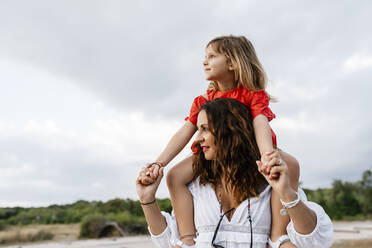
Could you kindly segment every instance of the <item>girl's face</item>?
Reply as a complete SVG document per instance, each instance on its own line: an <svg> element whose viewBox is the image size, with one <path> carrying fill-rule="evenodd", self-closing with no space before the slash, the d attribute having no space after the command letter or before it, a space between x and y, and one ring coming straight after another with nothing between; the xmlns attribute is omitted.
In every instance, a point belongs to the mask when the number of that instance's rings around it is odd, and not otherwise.
<svg viewBox="0 0 372 248"><path fill-rule="evenodd" d="M216 150L215 139L213 135L208 127L208 120L207 115L205 110L201 110L203 111L200 111L197 119L198 134L195 140L195 142L199 143L201 147L204 154L206 160L211 160L215 158L216 154Z"/></svg>
<svg viewBox="0 0 372 248"><path fill-rule="evenodd" d="M204 69L206 76L206 80L213 81L223 81L230 77L233 72L233 70L232 66L227 63L227 61L226 57L222 54L218 53L214 50L212 45L209 45L206 49L206 54L205 59L203 63Z"/></svg>

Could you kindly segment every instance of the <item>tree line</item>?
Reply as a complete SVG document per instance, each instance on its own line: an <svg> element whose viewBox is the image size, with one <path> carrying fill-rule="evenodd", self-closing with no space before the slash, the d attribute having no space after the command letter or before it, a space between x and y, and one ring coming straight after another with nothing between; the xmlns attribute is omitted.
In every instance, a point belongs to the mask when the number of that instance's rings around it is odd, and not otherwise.
<svg viewBox="0 0 372 248"><path fill-rule="evenodd" d="M52 205L47 207L29 208L16 207L10 208L0 208L0 231L12 225L45 224L58 224L81 223L81 232L82 237L92 237L92 226L96 226L100 223L107 221L114 221L118 223L126 233L147 233L147 227L140 203L136 200L115 198L106 202L98 201L88 201L80 200L72 204L60 205ZM356 182L350 182L339 180L334 180L331 188L321 188L316 190L304 189L307 195L309 200L316 202L322 206L333 220L371 219L372 215L372 174L371 170L364 171L360 180ZM171 212L172 209L170 199L158 199L158 203L162 211Z"/></svg>
<svg viewBox="0 0 372 248"><path fill-rule="evenodd" d="M334 180L332 184L332 188L322 188L315 190L305 190L306 193L309 200L316 202L322 206L330 217L334 220L360 220L371 219L372 215L372 173L370 169L363 172L362 177L359 181L353 182L338 180Z"/></svg>

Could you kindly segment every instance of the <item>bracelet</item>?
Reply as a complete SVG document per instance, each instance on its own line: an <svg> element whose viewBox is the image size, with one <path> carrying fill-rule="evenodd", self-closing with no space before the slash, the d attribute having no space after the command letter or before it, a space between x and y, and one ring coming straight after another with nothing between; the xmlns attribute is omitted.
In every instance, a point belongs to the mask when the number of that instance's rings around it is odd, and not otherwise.
<svg viewBox="0 0 372 248"><path fill-rule="evenodd" d="M180 240L174 239L170 239L170 241L171 245L175 246L177 245L183 248L195 248L195 245L192 245L190 246L184 243Z"/></svg>
<svg viewBox="0 0 372 248"><path fill-rule="evenodd" d="M296 194L296 199L290 202L285 202L280 199L280 201L283 207L284 208L280 210L280 214L283 216L285 216L287 213L286 209L292 208L298 204L301 199L300 198L300 197L297 192L295 192Z"/></svg>
<svg viewBox="0 0 372 248"><path fill-rule="evenodd" d="M290 241L290 239L288 235L283 235L281 236L280 236L276 242L274 242L269 238L268 242L271 247L274 248L279 248L281 244L285 243L286 242Z"/></svg>
<svg viewBox="0 0 372 248"><path fill-rule="evenodd" d="M163 163L159 162L154 162L150 164L153 165L155 164L159 166L160 167L165 167L165 165Z"/></svg>
<svg viewBox="0 0 372 248"><path fill-rule="evenodd" d="M152 204L156 202L156 199L153 200L153 201L146 203L142 203L140 200L140 204L143 205L148 205Z"/></svg>
<svg viewBox="0 0 372 248"><path fill-rule="evenodd" d="M197 237L197 233L191 233L193 234L188 234L181 236L180 237L181 240L188 237Z"/></svg>
<svg viewBox="0 0 372 248"><path fill-rule="evenodd" d="M164 164L160 162L152 162L154 163L150 163L148 164L152 166L153 165L158 165L160 170L161 167L164 167ZM146 176L149 176L150 174L150 173L148 170L146 173Z"/></svg>

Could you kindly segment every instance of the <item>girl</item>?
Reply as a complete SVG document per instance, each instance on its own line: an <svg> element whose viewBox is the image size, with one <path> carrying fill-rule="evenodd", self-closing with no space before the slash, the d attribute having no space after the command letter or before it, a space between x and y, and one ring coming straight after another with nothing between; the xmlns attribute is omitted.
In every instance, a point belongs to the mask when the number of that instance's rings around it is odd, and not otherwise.
<svg viewBox="0 0 372 248"><path fill-rule="evenodd" d="M260 151L262 164L267 164L267 155L274 151L277 146L275 133L271 130L268 122L276 117L268 107L270 96L265 92L266 76L262 66L250 41L242 36L222 36L211 40L206 47L206 55L203 64L207 80L211 81L209 88L206 93L195 98L191 108L190 114L185 123L173 136L164 150L154 163L149 164L153 177L152 181L147 178L141 183L148 184L153 183L160 168L167 165L186 145L197 130L196 125L199 108L208 101L218 98L232 98L241 102L250 109L253 117L253 123L256 140ZM186 185L191 182L194 176L191 156L173 167L167 174L167 183L177 221L181 241L186 244L192 245L196 236L194 223L192 197ZM272 225L271 240L275 241L286 232L285 228L289 222L288 216L281 216L279 213L282 207L278 195L274 192L271 197L272 205ZM288 166L291 185L297 191L299 174L299 165L295 158L280 150L281 156ZM264 168L266 173L270 175L270 168ZM207 151L210 147L203 147L203 152Z"/></svg>

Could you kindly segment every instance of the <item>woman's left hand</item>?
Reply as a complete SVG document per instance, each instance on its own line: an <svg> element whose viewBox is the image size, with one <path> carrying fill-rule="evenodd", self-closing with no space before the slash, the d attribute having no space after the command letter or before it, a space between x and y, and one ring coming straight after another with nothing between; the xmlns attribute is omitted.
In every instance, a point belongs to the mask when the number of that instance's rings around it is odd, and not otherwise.
<svg viewBox="0 0 372 248"><path fill-rule="evenodd" d="M289 182L288 169L287 165L283 159L282 161L279 151L275 151L265 154L267 163L268 164L263 165L261 161L256 161L258 168L260 172L265 178L271 186L279 195L281 199L285 199L288 194L292 194L293 190L291 187ZM267 169L271 170L269 174L265 173ZM279 177L275 177L274 175L279 175Z"/></svg>
<svg viewBox="0 0 372 248"><path fill-rule="evenodd" d="M153 183L149 184L142 183L144 182L142 181L150 180L152 175L148 175L148 172L150 172L150 168L145 167L143 168L142 168L136 181L136 187L137 193L141 202L150 202L154 200L155 198L156 192L163 176L163 172L164 168L160 168L159 173L157 177Z"/></svg>

